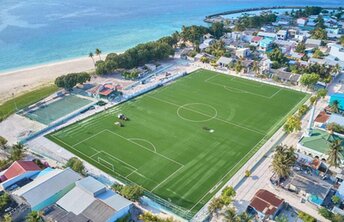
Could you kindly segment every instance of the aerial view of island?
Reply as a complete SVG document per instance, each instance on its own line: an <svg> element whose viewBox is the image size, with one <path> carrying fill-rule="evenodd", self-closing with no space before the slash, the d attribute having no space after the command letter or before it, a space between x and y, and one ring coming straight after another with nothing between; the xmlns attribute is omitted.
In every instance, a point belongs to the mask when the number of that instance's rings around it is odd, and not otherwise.
<svg viewBox="0 0 344 222"><path fill-rule="evenodd" d="M233 0L163 0L65 1L5 0L0 8L0 130L0 222L177 222L181 221L206 222L344 222L344 2L340 0L272 1Z"/></svg>

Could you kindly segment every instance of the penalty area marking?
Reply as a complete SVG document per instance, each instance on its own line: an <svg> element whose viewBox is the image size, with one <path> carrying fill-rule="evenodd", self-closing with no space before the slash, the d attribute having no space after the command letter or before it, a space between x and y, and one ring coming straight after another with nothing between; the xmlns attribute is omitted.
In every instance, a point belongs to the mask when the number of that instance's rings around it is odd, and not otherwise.
<svg viewBox="0 0 344 222"><path fill-rule="evenodd" d="M157 150L154 144L151 142L145 139L139 138L128 138L128 140L133 141L141 141L145 142L150 145L151 145L151 146L154 150L154 152L157 152Z"/></svg>

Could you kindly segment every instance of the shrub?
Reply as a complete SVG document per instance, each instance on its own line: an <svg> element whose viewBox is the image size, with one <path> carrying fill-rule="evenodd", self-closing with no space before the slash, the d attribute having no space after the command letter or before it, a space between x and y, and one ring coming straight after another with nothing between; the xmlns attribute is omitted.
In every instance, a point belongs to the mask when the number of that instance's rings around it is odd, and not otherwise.
<svg viewBox="0 0 344 222"><path fill-rule="evenodd" d="M312 217L312 216L304 212L300 211L298 214L298 217L304 221L305 222L317 222L316 218Z"/></svg>
<svg viewBox="0 0 344 222"><path fill-rule="evenodd" d="M69 159L66 165L66 167L69 167L76 172L80 173L80 174L84 175L86 174L85 172L85 168L82 161L76 157L73 157Z"/></svg>

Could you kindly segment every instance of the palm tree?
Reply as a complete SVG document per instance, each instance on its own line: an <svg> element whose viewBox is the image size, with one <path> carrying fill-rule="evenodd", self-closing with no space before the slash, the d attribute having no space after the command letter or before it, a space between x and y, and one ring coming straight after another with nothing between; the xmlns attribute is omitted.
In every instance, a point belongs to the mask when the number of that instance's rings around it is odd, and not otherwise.
<svg viewBox="0 0 344 222"><path fill-rule="evenodd" d="M245 212L241 213L243 214L238 215L238 222L253 222L252 217L251 217Z"/></svg>
<svg viewBox="0 0 344 222"><path fill-rule="evenodd" d="M224 205L221 199L222 198L213 198L208 207L208 210L210 214L215 214L216 216L219 212L219 211L223 206Z"/></svg>
<svg viewBox="0 0 344 222"><path fill-rule="evenodd" d="M236 213L236 210L232 207L228 207L224 213L223 214L224 217L226 222L236 222L238 221L238 217Z"/></svg>
<svg viewBox="0 0 344 222"><path fill-rule="evenodd" d="M93 56L94 58L94 54L91 52L90 51L89 56L92 60L95 66L95 62Z"/></svg>
<svg viewBox="0 0 344 222"><path fill-rule="evenodd" d="M260 70L259 63L256 61L254 61L252 66L252 70L254 71L256 75L258 75Z"/></svg>
<svg viewBox="0 0 344 222"><path fill-rule="evenodd" d="M338 63L333 67L332 71L333 73L338 74L341 72L341 68L339 64Z"/></svg>
<svg viewBox="0 0 344 222"><path fill-rule="evenodd" d="M26 218L26 222L41 222L45 221L43 219L43 213L40 211L32 211L31 213L30 211L30 215L29 213Z"/></svg>
<svg viewBox="0 0 344 222"><path fill-rule="evenodd" d="M334 100L331 106L331 111L334 113L339 113L339 101L338 100Z"/></svg>
<svg viewBox="0 0 344 222"><path fill-rule="evenodd" d="M13 220L10 214L5 214L3 218L2 222L12 222Z"/></svg>
<svg viewBox="0 0 344 222"><path fill-rule="evenodd" d="M342 152L343 150L342 145L342 141L340 140L334 140L330 145L329 151L328 152L328 156L327 160L329 165L331 166L338 167L341 165L341 161L343 158Z"/></svg>
<svg viewBox="0 0 344 222"><path fill-rule="evenodd" d="M22 159L22 158L24 154L24 145L23 145L19 143L18 143L14 145L13 144L11 152L11 156L10 158L14 161L16 161Z"/></svg>
<svg viewBox="0 0 344 222"><path fill-rule="evenodd" d="M102 53L100 49L97 48L95 51L95 54L98 55L100 60L101 60L101 58L100 54Z"/></svg>
<svg viewBox="0 0 344 222"><path fill-rule="evenodd" d="M297 158L293 147L289 147L285 145L280 145L276 147L271 166L272 167L272 171L278 176L279 180L284 177L288 177L292 172L291 168L295 163Z"/></svg>

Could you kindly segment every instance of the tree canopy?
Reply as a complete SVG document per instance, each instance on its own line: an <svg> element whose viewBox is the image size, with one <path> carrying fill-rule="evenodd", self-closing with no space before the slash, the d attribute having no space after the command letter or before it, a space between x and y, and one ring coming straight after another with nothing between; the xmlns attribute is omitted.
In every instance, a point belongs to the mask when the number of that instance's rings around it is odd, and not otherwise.
<svg viewBox="0 0 344 222"><path fill-rule="evenodd" d="M67 90L72 90L74 86L75 86L78 84L82 84L88 81L90 81L91 77L87 72L83 72L79 73L72 73L65 75L60 76L55 79L55 85L59 87L63 88Z"/></svg>
<svg viewBox="0 0 344 222"><path fill-rule="evenodd" d="M303 85L308 87L313 85L319 81L320 77L319 75L315 73L310 73L312 74L303 74L300 79L300 83Z"/></svg>
<svg viewBox="0 0 344 222"><path fill-rule="evenodd" d="M76 157L73 157L69 159L66 164L66 167L69 167L76 172L80 173L81 174L85 175L85 168L82 161Z"/></svg>
<svg viewBox="0 0 344 222"><path fill-rule="evenodd" d="M133 201L138 201L140 197L142 197L144 193L144 191L142 187L137 185L131 185L123 186L118 184L114 184L112 187L112 188L126 198Z"/></svg>

